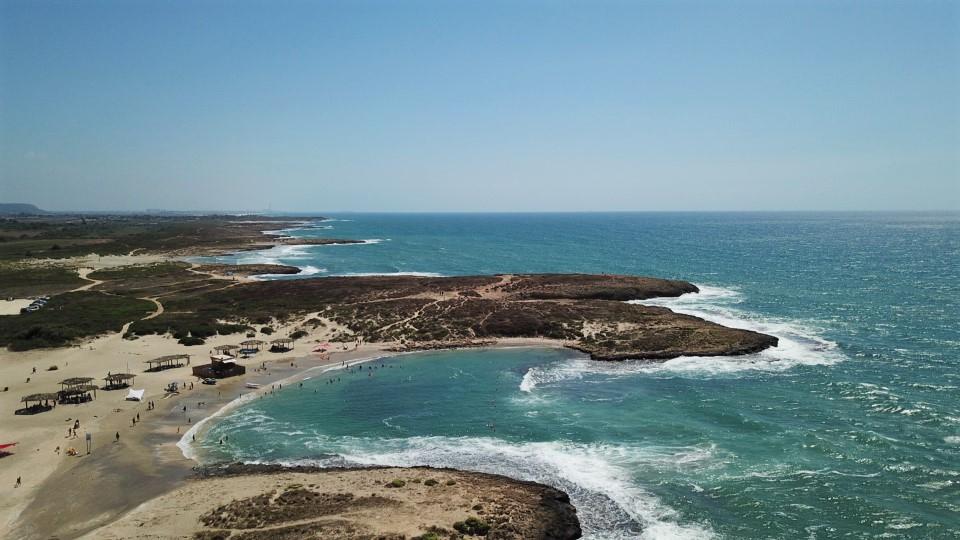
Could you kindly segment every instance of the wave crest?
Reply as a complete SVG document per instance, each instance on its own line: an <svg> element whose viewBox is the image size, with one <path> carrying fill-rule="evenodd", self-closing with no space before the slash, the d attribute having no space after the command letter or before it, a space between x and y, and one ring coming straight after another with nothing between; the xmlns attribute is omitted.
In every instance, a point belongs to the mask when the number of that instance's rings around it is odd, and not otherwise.
<svg viewBox="0 0 960 540"><path fill-rule="evenodd" d="M676 511L632 481L630 471L644 468L658 470L665 469L709 467L715 463L715 447L645 447L633 445L587 444L561 441L517 443L486 437L414 437L397 439L331 438L319 434L308 447L323 458L288 463L321 465L325 467L346 466L412 466L423 465L454 468L496 474L552 485L567 492L576 506L586 538L613 540L628 539L710 539L716 536L708 524L684 522ZM335 450L339 455L328 454Z"/></svg>

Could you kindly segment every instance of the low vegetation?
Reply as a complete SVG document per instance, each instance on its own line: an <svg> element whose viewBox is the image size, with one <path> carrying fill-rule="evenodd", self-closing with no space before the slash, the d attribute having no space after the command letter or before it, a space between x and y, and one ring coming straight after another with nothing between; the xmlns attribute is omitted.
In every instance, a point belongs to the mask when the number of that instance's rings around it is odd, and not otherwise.
<svg viewBox="0 0 960 540"><path fill-rule="evenodd" d="M0 343L15 351L19 351L39 348L64 346L80 339L112 331L119 331L125 323L138 319L153 311L154 305L148 301L91 291L82 291L56 295L40 310L16 316L0 317Z"/></svg>
<svg viewBox="0 0 960 540"><path fill-rule="evenodd" d="M80 278L74 269L58 266L37 266L20 264L16 265L10 264L0 266L0 298L12 297L19 298L34 296L59 294L81 286L87 282Z"/></svg>
<svg viewBox="0 0 960 540"><path fill-rule="evenodd" d="M460 521L453 524L453 528L464 535L473 536L485 536L490 530L490 525L481 519L474 517L469 517L464 521Z"/></svg>
<svg viewBox="0 0 960 540"><path fill-rule="evenodd" d="M65 258L92 254L109 255L127 254L135 250L145 253L204 254L239 250L270 241L263 236L262 231L276 228L278 223L256 216L89 216L48 215L34 217L0 218L0 260L55 258ZM291 221L302 221L292 217Z"/></svg>

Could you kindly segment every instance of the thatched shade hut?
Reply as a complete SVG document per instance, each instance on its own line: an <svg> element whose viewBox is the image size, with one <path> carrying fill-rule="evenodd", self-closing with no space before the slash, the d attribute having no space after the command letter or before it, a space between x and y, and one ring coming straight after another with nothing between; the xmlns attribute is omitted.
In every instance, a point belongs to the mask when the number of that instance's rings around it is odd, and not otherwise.
<svg viewBox="0 0 960 540"><path fill-rule="evenodd" d="M24 408L17 412L18 414L42 412L54 408L61 397L58 393L38 393L22 397L20 402L24 403Z"/></svg>
<svg viewBox="0 0 960 540"><path fill-rule="evenodd" d="M174 355L169 355L150 360L145 361L148 366L147 372L159 371L179 367L184 365L184 359L189 363L190 354L176 354Z"/></svg>
<svg viewBox="0 0 960 540"><path fill-rule="evenodd" d="M58 394L60 402L82 403L96 398L96 392L98 388L95 384L90 384L94 379L91 377L78 377L66 379L60 383L62 388ZM93 391L93 397L89 394Z"/></svg>
<svg viewBox="0 0 960 540"><path fill-rule="evenodd" d="M213 348L217 353L222 354L232 354L233 351L240 349L240 346L236 345L220 345Z"/></svg>
<svg viewBox="0 0 960 540"><path fill-rule="evenodd" d="M125 388L131 386L135 378L135 374L123 373L119 373L115 374L110 373L104 378L105 384L103 389L107 390L111 390Z"/></svg>
<svg viewBox="0 0 960 540"><path fill-rule="evenodd" d="M241 342L241 351L245 351L249 352L256 351L261 351L262 347L266 345L266 342L261 340L256 339L244 340L246 341Z"/></svg>
<svg viewBox="0 0 960 540"><path fill-rule="evenodd" d="M293 344L294 340L290 338L279 338L271 341L271 351L279 352L283 352L288 351L293 349Z"/></svg>
<svg viewBox="0 0 960 540"><path fill-rule="evenodd" d="M60 382L61 386L61 391L68 390L78 387L88 385L94 380L92 377L72 377L64 380Z"/></svg>

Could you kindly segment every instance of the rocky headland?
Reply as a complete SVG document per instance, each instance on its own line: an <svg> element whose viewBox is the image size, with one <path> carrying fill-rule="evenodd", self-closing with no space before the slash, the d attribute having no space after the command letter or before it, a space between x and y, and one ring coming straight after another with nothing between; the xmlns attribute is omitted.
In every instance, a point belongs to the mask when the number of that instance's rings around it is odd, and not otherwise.
<svg viewBox="0 0 960 540"><path fill-rule="evenodd" d="M423 467L342 469L291 468L237 464L224 468L206 468L192 481L144 504L113 523L92 532L83 538L110 539L158 538L157 531L163 531L163 538L258 540L281 539L372 540L428 540L478 538L509 540L572 540L582 537L576 511L565 493L549 486L489 474Z"/></svg>

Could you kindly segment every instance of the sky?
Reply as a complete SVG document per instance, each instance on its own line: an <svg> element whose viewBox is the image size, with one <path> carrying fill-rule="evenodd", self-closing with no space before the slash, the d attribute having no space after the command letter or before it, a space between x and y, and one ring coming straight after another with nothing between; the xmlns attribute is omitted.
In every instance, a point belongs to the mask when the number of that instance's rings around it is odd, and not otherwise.
<svg viewBox="0 0 960 540"><path fill-rule="evenodd" d="M0 1L0 202L28 202L50 210L253 210L318 211L905 210L960 210L960 2L670 1L657 2L475 1L86 1Z"/></svg>

